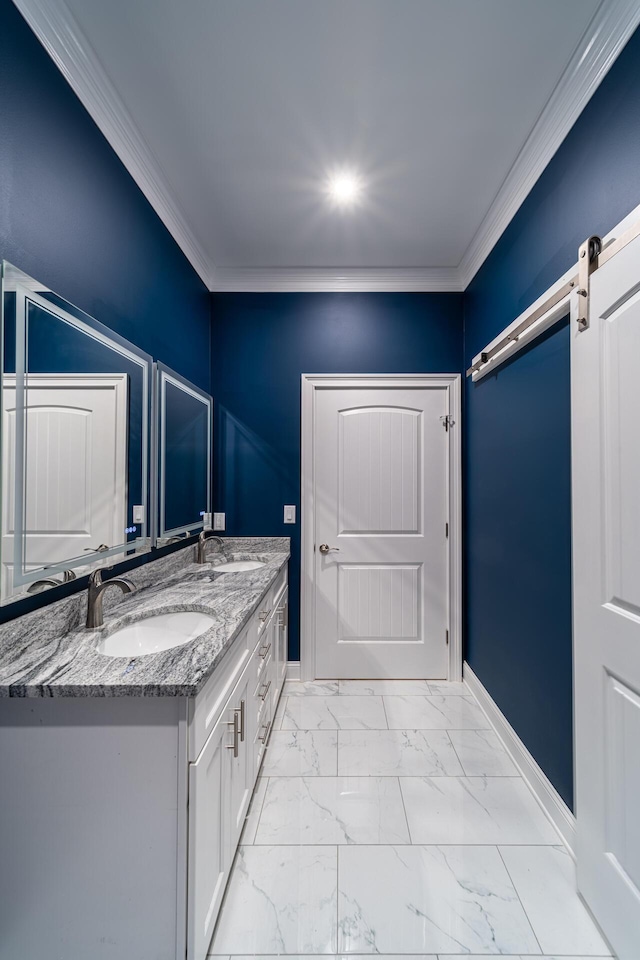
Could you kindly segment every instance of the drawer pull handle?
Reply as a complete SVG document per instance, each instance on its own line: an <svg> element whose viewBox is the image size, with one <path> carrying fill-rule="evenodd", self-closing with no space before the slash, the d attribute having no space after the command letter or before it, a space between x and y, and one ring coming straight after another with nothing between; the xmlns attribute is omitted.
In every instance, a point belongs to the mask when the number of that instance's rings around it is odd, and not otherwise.
<svg viewBox="0 0 640 960"><path fill-rule="evenodd" d="M263 736L259 737L259 740L264 744L266 741L268 737L269 732L271 725L271 721L268 722L268 723L263 726L264 734Z"/></svg>
<svg viewBox="0 0 640 960"><path fill-rule="evenodd" d="M240 707L240 741L244 743L245 737L245 701L242 699Z"/></svg>
<svg viewBox="0 0 640 960"><path fill-rule="evenodd" d="M264 610L259 613L259 618L263 623L267 620L269 616L271 611L269 610L264 611Z"/></svg>
<svg viewBox="0 0 640 960"><path fill-rule="evenodd" d="M227 749L232 750L234 758L238 758L239 752L238 744L239 738L239 723L238 719L239 711L237 708L234 712L233 720L228 722L227 725L233 727L233 744L227 745Z"/></svg>
<svg viewBox="0 0 640 960"><path fill-rule="evenodd" d="M266 698L270 688L271 684L271 680L269 680L264 686L264 691L261 695L261 700L264 702Z"/></svg>
<svg viewBox="0 0 640 960"><path fill-rule="evenodd" d="M265 646L261 647L259 653L260 658L264 660L268 654L271 648L271 641Z"/></svg>

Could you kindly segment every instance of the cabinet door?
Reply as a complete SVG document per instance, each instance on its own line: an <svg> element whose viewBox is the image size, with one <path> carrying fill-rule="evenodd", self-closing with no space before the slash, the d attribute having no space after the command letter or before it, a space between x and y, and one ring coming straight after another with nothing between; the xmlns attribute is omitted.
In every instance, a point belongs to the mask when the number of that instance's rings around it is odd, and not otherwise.
<svg viewBox="0 0 640 960"><path fill-rule="evenodd" d="M224 817L226 822L226 838L228 846L229 867L231 864L249 806L254 783L253 767L252 734L254 727L249 716L250 706L252 672L246 668L229 702L229 713L235 715L237 727L231 726L230 748L227 753L223 777L223 786L225 797ZM236 749L233 749L234 738L236 742Z"/></svg>
<svg viewBox="0 0 640 960"><path fill-rule="evenodd" d="M226 883L229 860L224 828L222 783L229 752L226 748L229 728L225 722L226 717L224 712L210 735L197 761L189 765L189 815L188 886L188 960L203 960L206 956Z"/></svg>
<svg viewBox="0 0 640 960"><path fill-rule="evenodd" d="M189 850L188 885L188 960L205 960L222 898L253 789L253 741L248 720L248 701L252 674L247 666L196 762L189 764Z"/></svg>

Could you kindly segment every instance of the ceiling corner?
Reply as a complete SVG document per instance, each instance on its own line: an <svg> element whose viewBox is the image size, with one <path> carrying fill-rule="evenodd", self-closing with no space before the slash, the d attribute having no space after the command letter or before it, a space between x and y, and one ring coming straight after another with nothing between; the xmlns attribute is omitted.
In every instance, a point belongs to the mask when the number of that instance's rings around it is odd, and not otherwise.
<svg viewBox="0 0 640 960"><path fill-rule="evenodd" d="M462 289L466 288L482 265L529 193L640 22L640 4L635 0L602 0L587 29L578 41L573 55L563 74L509 172L463 257L459 266Z"/></svg>
<svg viewBox="0 0 640 960"><path fill-rule="evenodd" d="M15 5L27 22L166 227L205 284L209 286L211 265L201 244L192 231L174 197L164 174L98 59L63 0L14 0Z"/></svg>

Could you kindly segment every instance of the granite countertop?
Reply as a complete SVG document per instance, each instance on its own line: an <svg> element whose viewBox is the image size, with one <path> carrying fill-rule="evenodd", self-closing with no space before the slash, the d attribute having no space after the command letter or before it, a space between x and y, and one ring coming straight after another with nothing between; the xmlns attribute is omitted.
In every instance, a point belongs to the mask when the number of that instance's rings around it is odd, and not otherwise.
<svg viewBox="0 0 640 960"><path fill-rule="evenodd" d="M158 560L131 572L130 577L139 589L107 607L106 598L120 593L113 588L105 593L105 624L97 630L87 630L80 620L86 609L86 594L80 594L0 626L0 697L123 697L194 696L200 691L290 558L287 538L266 538L258 540L234 540L225 545L225 557L211 552L208 563L200 566L193 561L193 546L173 555L171 564ZM216 623L193 641L169 650L134 658L109 657L95 652L99 641L123 626L149 616L180 611L198 611L212 616ZM216 573L216 565L231 557L235 559L260 559L266 564L257 570L229 574ZM157 578L152 577L157 562Z"/></svg>

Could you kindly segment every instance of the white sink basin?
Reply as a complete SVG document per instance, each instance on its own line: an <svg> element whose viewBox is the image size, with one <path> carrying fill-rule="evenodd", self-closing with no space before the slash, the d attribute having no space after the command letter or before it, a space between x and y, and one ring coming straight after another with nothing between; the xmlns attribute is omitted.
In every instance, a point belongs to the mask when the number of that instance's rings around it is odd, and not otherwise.
<svg viewBox="0 0 640 960"><path fill-rule="evenodd" d="M249 571L261 568L266 564L264 562L255 560L239 560L235 561L227 561L221 564L215 566L215 572L238 572Z"/></svg>
<svg viewBox="0 0 640 960"><path fill-rule="evenodd" d="M202 613L185 611L153 616L128 625L115 632L101 641L96 648L97 652L106 656L119 657L133 657L142 656L167 650L187 643L208 630L214 623L214 619L210 616Z"/></svg>

